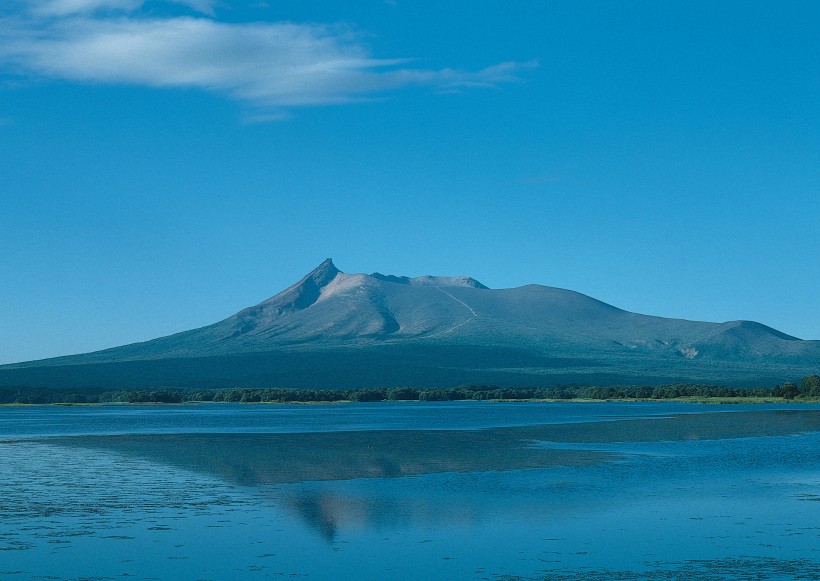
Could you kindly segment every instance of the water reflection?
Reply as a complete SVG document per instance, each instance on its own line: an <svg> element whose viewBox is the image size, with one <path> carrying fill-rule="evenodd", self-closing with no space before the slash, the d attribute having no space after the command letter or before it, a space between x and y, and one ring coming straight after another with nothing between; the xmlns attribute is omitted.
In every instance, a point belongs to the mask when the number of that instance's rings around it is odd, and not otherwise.
<svg viewBox="0 0 820 581"><path fill-rule="evenodd" d="M376 490L366 486L322 486L317 489L307 487L285 492L274 499L277 503L330 544L336 542L339 536L355 531L384 532L399 528L434 526L453 528L472 527L492 519L498 512L497 503L503 500L509 513L518 513L522 499L513 500L485 494L478 503L474 495L465 497L448 491L435 490L436 497L430 484L414 482L402 487L401 491L386 489ZM532 506L537 513L541 510Z"/></svg>
<svg viewBox="0 0 820 581"><path fill-rule="evenodd" d="M616 459L618 455L608 445L596 449L595 444L706 440L714 440L795 434L820 431L820 411L753 412L688 414L660 418L450 431L441 430L415 431L405 430L250 434L246 433L105 435L49 438L56 445L108 451L219 476L229 482L249 486L255 485L366 478L391 478L447 472L478 472L588 465ZM539 443L566 444L559 447L543 446Z"/></svg>
<svg viewBox="0 0 820 581"><path fill-rule="evenodd" d="M612 451L549 449L533 445L531 435L515 428L462 431L385 431L287 434L209 434L102 436L89 436L48 439L51 444L92 453L118 456L217 476L226 483L255 489L268 503L292 514L327 542L334 543L340 530L379 530L395 526L414 526L418 523L462 527L490 520L499 513L526 515L548 509L543 500L529 497L538 492L539 483L528 480L514 490L505 490L510 482L491 475L536 469L589 466L619 457ZM444 475L444 480L412 480L418 475ZM469 473L489 476L470 478ZM446 478L455 473L464 478Z"/></svg>
<svg viewBox="0 0 820 581"><path fill-rule="evenodd" d="M368 478L392 478L434 473L457 472L498 471L596 463L610 457L611 453L591 450L543 449L532 445L533 433L511 428L471 431L386 431L286 434L209 434L102 436L90 436L50 439L56 444L134 456L169 465L218 475L230 482L246 486L316 481Z"/></svg>
<svg viewBox="0 0 820 581"><path fill-rule="evenodd" d="M338 524L341 519L350 520L364 520L362 507L333 495L304 494L295 497L291 497L286 504L290 510L299 515L307 525L317 531L323 538L329 542L335 541Z"/></svg>
<svg viewBox="0 0 820 581"><path fill-rule="evenodd" d="M429 522L454 526L490 521L496 516L545 521L554 516L634 496L655 494L651 483L658 477L701 475L710 469L709 453L691 464L676 461L677 449L666 458L659 442L715 441L758 436L776 436L820 431L820 412L783 411L685 415L646 419L455 431L378 431L258 434L160 434L49 438L50 443L74 449L94 450L217 476L228 484L258 488L270 503L288 511L330 543L336 540L339 530L375 530L397 524L405 525ZM610 472L612 478L624 478L624 469L605 468L607 463L621 462L635 454L657 456L651 463L636 464L630 477L629 489L601 487L602 474ZM597 465L596 485L578 478L568 481L553 469L561 467L578 468ZM764 465L771 461L765 449L754 458L742 457L743 466L731 467L726 456L711 468L716 476L726 469L749 469L757 460ZM412 483L408 476L453 474L482 474L479 478L441 478ZM533 473L514 475L510 472L541 469ZM505 478L493 478L492 473L509 473ZM387 483L403 477L402 483Z"/></svg>
<svg viewBox="0 0 820 581"><path fill-rule="evenodd" d="M0 442L0 552L19 578L112 578L116 577L245 579L305 575L321 578L404 579L430 578L611 579L698 579L794 578L798 568L816 579L820 510L817 468L820 463L820 412L732 412L599 422L457 431L417 430L260 434L245 433L58 437Z"/></svg>

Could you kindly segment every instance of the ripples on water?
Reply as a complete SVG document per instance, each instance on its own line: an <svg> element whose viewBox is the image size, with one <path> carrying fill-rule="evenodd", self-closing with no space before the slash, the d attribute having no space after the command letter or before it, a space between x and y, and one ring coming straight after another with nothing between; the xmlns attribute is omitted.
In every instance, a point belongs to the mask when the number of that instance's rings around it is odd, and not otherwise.
<svg viewBox="0 0 820 581"><path fill-rule="evenodd" d="M8 408L0 410L0 579L253 579L307 576L316 579L729 579L820 579L820 410L785 412L778 408L660 404L462 404L431 405L389 404L311 406L221 406L65 408Z"/></svg>

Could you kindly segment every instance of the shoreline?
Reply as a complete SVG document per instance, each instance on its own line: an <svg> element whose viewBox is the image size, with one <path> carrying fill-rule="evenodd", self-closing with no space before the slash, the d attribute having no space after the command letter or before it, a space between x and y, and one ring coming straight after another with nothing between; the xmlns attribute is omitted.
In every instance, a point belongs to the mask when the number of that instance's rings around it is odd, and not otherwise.
<svg viewBox="0 0 820 581"><path fill-rule="evenodd" d="M422 403L484 402L489 404L500 403L615 403L620 404L643 403L682 403L714 405L763 404L820 404L820 397L801 397L790 399L775 397L706 397L688 396L671 398L611 398L607 399L581 398L558 399L554 398L505 398L476 400L472 399L452 400L429 400ZM420 400L407 399L405 400L385 400L366 402L350 400L318 401L301 401L297 400L285 401L236 402L216 401L150 402L92 402L86 403L64 402L38 403L0 403L0 408L43 407L105 407L109 406L126 407L174 407L208 405L262 406L269 405L342 405L356 403L381 404L388 403L420 403Z"/></svg>

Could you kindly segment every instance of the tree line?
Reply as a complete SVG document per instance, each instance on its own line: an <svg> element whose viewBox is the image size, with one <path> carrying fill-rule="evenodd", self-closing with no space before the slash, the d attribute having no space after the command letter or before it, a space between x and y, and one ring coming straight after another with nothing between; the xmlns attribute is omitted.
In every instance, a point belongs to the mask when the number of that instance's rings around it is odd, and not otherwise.
<svg viewBox="0 0 820 581"><path fill-rule="evenodd" d="M179 403L202 402L256 403L329 402L347 401L362 402L404 401L522 400L570 400L575 399L618 400L629 399L656 400L684 398L772 398L795 399L820 397L820 376L813 375L804 378L800 383L789 382L773 387L740 388L714 385L681 383L658 385L608 386L585 386L573 385L533 388L517 388L477 385L443 388L420 388L410 387L333 390L282 388L235 388L202 390L167 388L110 391L102 390L73 390L38 388L0 388L0 404L78 404L123 403Z"/></svg>

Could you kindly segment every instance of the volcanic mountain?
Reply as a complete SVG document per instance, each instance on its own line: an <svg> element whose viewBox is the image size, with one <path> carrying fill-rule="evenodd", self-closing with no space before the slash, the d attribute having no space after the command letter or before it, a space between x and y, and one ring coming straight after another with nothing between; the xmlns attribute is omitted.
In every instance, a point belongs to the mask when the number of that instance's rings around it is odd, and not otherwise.
<svg viewBox="0 0 820 581"><path fill-rule="evenodd" d="M804 341L751 321L712 323L655 317L628 312L573 291L537 285L506 289L490 289L471 277L402 276L342 273L329 258L297 283L269 299L214 324L162 338L91 353L0 367L0 387L120 388L161 387L294 387L322 389L383 386L450 386L466 384L488 384L504 386L546 386L564 383L592 384L686 382L704 382L738 385L768 385L816 373L820 367L820 341Z"/></svg>

